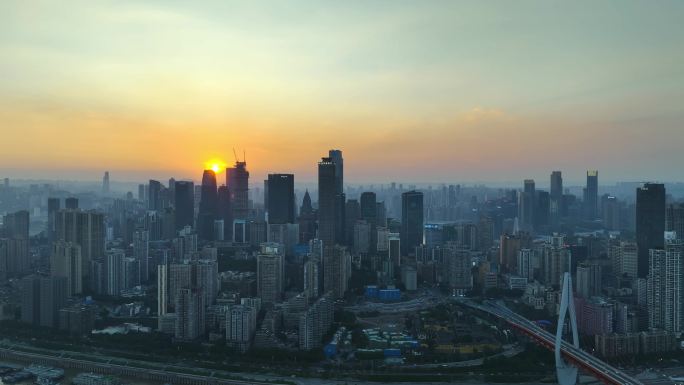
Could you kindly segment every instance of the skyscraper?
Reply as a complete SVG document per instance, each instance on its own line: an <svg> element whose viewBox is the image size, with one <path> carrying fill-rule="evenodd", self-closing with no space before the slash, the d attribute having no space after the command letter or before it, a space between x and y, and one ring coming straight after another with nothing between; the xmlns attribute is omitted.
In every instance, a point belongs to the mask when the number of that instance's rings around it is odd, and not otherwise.
<svg viewBox="0 0 684 385"><path fill-rule="evenodd" d="M423 202L423 193L416 191L409 191L402 193L402 212L401 233L400 231L402 255L407 255L415 251L415 247L423 243L423 223L424 219Z"/></svg>
<svg viewBox="0 0 684 385"><path fill-rule="evenodd" d="M281 301L282 297L284 278L284 272L283 253L279 244L266 243L261 245L261 251L257 257L257 294L263 304L268 304L272 305Z"/></svg>
<svg viewBox="0 0 684 385"><path fill-rule="evenodd" d="M664 184L646 183L636 190L636 236L638 251L637 273L639 278L646 278L649 273L649 249L664 249L665 213L666 209L665 194L665 188Z"/></svg>
<svg viewBox="0 0 684 385"><path fill-rule="evenodd" d="M554 171L551 173L550 184L550 195L551 199L559 202L562 198L563 194L563 182L562 175L561 171Z"/></svg>
<svg viewBox="0 0 684 385"><path fill-rule="evenodd" d="M319 224L318 233L318 237L323 243L325 247L335 245L336 226L337 222L335 206L336 200L336 185L337 181L336 172L336 166L332 159L328 157L321 160L318 164L318 220Z"/></svg>
<svg viewBox="0 0 684 385"><path fill-rule="evenodd" d="M368 242L370 247L367 251L371 253L374 253L377 247L377 205L376 194L373 192L363 192L360 197L360 211L361 219L369 225L369 232L370 236Z"/></svg>
<svg viewBox="0 0 684 385"><path fill-rule="evenodd" d="M344 172L342 152L341 150L329 150L329 157L335 165L335 216L336 220L335 229L335 242L339 244L344 244L346 241L346 233L345 212L346 196L344 192L344 178L343 176Z"/></svg>
<svg viewBox="0 0 684 385"><path fill-rule="evenodd" d="M335 194L344 194L344 186L343 169L344 171L343 163L342 150L329 150L329 157L335 165Z"/></svg>
<svg viewBox="0 0 684 385"><path fill-rule="evenodd" d="M298 219L300 235L300 243L306 244L316 236L316 213L313 209L310 196L308 191L306 189L299 212L299 217Z"/></svg>
<svg viewBox="0 0 684 385"><path fill-rule="evenodd" d="M82 270L83 266L80 245L70 242L58 241L53 244L50 261L51 275L55 277L66 277L66 295L70 297L82 293Z"/></svg>
<svg viewBox="0 0 684 385"><path fill-rule="evenodd" d="M199 206L197 222L197 231L199 239L210 241L214 239L214 221L215 221L218 209L218 197L216 175L213 170L204 170L202 179L200 203Z"/></svg>
<svg viewBox="0 0 684 385"><path fill-rule="evenodd" d="M204 302L204 297L201 292L201 289L191 288L183 288L178 291L175 301L176 322L175 329L175 338L182 340L193 340L203 336L206 330L206 305Z"/></svg>
<svg viewBox="0 0 684 385"><path fill-rule="evenodd" d="M231 206L233 219L248 219L249 203L248 189L249 179L249 173L246 167L246 161L241 162L236 160L234 167L226 169L226 186L228 187L231 197Z"/></svg>
<svg viewBox="0 0 684 385"><path fill-rule="evenodd" d="M520 193L518 203L518 217L521 228L527 231L533 231L535 214L536 194L535 182L531 179L526 179L524 182L524 187L522 192Z"/></svg>
<svg viewBox="0 0 684 385"><path fill-rule="evenodd" d="M59 210L56 214L56 239L78 244L81 248L81 253L82 267L81 272L84 279L83 285L87 286L91 283L88 281L91 276L91 262L97 260L103 260L105 251L105 233L104 214L90 210L86 212L76 209Z"/></svg>
<svg viewBox="0 0 684 385"><path fill-rule="evenodd" d="M659 329L663 329L670 332L677 332L681 331L682 303L681 299L682 277L681 253L679 250L649 249L649 272L647 280L647 302L648 308L649 328Z"/></svg>
<svg viewBox="0 0 684 385"><path fill-rule="evenodd" d="M598 170L589 170L586 174L586 187L584 190L584 200L585 214L587 219L592 220L597 218L598 214Z"/></svg>
<svg viewBox="0 0 684 385"><path fill-rule="evenodd" d="M79 205L78 202L78 198L73 197L69 197L65 199L65 208L68 209L78 209Z"/></svg>
<svg viewBox="0 0 684 385"><path fill-rule="evenodd" d="M133 249L134 258L138 261L139 265L139 270L140 274L139 281L142 282L146 282L149 278L150 274L149 267L149 232L146 230L136 230L134 233L133 241L134 251Z"/></svg>
<svg viewBox="0 0 684 385"><path fill-rule="evenodd" d="M182 229L186 226L194 227L194 183L190 181L177 181L174 183L175 195L174 199L175 205L175 224L176 230Z"/></svg>
<svg viewBox="0 0 684 385"><path fill-rule="evenodd" d="M48 208L47 234L48 242L50 244L55 241L56 232L55 221L56 214L60 207L60 198L48 198L47 204Z"/></svg>
<svg viewBox="0 0 684 385"><path fill-rule="evenodd" d="M294 223L295 219L294 196L294 174L269 174L267 182L268 194L268 200L267 204L268 210L268 224L277 224Z"/></svg>
<svg viewBox="0 0 684 385"><path fill-rule="evenodd" d="M346 245L352 247L353 245L354 231L354 227L357 220L361 219L361 213L359 201L355 199L350 199L346 201L345 210L345 223Z"/></svg>
<svg viewBox="0 0 684 385"><path fill-rule="evenodd" d="M552 226L556 225L558 221L561 216L563 200L563 181L561 171L553 171L551 174L551 179L549 197L549 219Z"/></svg>
<svg viewBox="0 0 684 385"><path fill-rule="evenodd" d="M102 189L102 193L105 194L109 194L110 190L110 186L109 171L105 171L103 178Z"/></svg>
<svg viewBox="0 0 684 385"><path fill-rule="evenodd" d="M218 188L217 193L218 202L217 203L217 219L223 221L223 229L224 227L223 239L228 240L232 239L232 214L230 200L230 192L227 186L223 185Z"/></svg>

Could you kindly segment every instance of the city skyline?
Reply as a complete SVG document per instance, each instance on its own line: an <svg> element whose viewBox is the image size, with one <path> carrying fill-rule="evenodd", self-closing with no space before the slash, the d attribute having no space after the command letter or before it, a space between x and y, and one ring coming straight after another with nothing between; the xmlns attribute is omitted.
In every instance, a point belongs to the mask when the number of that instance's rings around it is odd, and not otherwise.
<svg viewBox="0 0 684 385"><path fill-rule="evenodd" d="M299 180L315 181L315 159L328 148L344 149L350 182L367 183L382 175L390 180L422 182L450 180L485 182L529 178L545 181L550 170L563 170L569 181L581 182L584 170L600 168L603 182L652 180L677 181L682 179L672 165L684 161L678 146L684 139L681 108L684 56L678 46L684 33L680 21L684 4L666 1L655 8L641 2L550 4L535 2L461 2L341 4L299 3L299 7L273 3L263 4L208 2L201 6L145 2L110 4L78 3L65 7L58 4L5 2L0 7L0 76L0 120L6 145L0 156L0 173L9 177L72 179L76 177L98 178L107 169L121 180L142 180L146 175L200 178L197 167L213 157L232 165L232 148L245 149L252 174L262 179L269 173L295 173Z"/></svg>

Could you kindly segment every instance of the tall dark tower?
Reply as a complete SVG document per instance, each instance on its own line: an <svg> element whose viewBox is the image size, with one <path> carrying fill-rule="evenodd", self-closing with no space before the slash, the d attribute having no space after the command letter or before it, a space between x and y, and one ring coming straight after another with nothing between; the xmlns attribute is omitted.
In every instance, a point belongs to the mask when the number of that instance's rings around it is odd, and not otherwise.
<svg viewBox="0 0 684 385"><path fill-rule="evenodd" d="M268 210L268 223L273 224L294 223L295 218L294 199L294 174L269 174L267 182L268 194L268 200L267 204Z"/></svg>
<svg viewBox="0 0 684 385"><path fill-rule="evenodd" d="M232 215L230 201L230 193L227 186L223 185L218 188L217 197L217 219L223 220L224 224L224 239L227 240L232 239Z"/></svg>
<svg viewBox="0 0 684 385"><path fill-rule="evenodd" d="M342 152L341 150L329 150L329 157L335 164L335 176L336 174L335 180L336 180L335 184L336 194L340 194L344 193L344 180L343 176L344 172Z"/></svg>
<svg viewBox="0 0 684 385"><path fill-rule="evenodd" d="M592 220L597 218L598 214L598 170L589 170L586 174L586 186L584 190L584 202L585 212L586 218Z"/></svg>
<svg viewBox="0 0 684 385"><path fill-rule="evenodd" d="M563 182L562 175L561 171L552 171L550 179L550 198L559 202L562 198L563 194Z"/></svg>
<svg viewBox="0 0 684 385"><path fill-rule="evenodd" d="M226 169L226 184L231 194L231 206L233 219L247 219L249 208L249 198L248 194L249 176L245 161L236 161L234 167Z"/></svg>
<svg viewBox="0 0 684 385"><path fill-rule="evenodd" d="M346 228L345 217L345 210L346 196L344 192L344 170L342 152L342 150L329 150L329 157L335 165L335 190L336 194L335 207L336 218L335 231L335 241L339 244L344 244L346 240L345 232Z"/></svg>
<svg viewBox="0 0 684 385"><path fill-rule="evenodd" d="M175 209L175 225L177 231L187 226L193 227L194 217L194 183L190 181L176 181L174 184L175 188L174 189L175 197L174 195Z"/></svg>
<svg viewBox="0 0 684 385"><path fill-rule="evenodd" d="M324 247L335 245L336 227L337 222L335 206L337 194L336 188L337 184L336 171L336 166L332 159L324 156L318 164L318 218L319 224L318 233L318 237L323 243Z"/></svg>
<svg viewBox="0 0 684 385"><path fill-rule="evenodd" d="M353 230L357 220L361 219L361 213L359 201L355 199L350 199L346 201L345 210L345 230L347 239L346 244L349 246L353 245L353 241L354 235Z"/></svg>
<svg viewBox="0 0 684 385"><path fill-rule="evenodd" d="M370 226L370 252L375 252L377 245L377 203L376 194L373 192L363 192L360 197L360 219L366 221Z"/></svg>
<svg viewBox="0 0 684 385"><path fill-rule="evenodd" d="M666 193L664 184L647 183L636 189L636 236L638 252L637 271L638 278L646 278L649 272L649 249L660 249L664 248L664 235L666 220L666 201L665 197Z"/></svg>
<svg viewBox="0 0 684 385"><path fill-rule="evenodd" d="M103 194L109 194L110 190L110 180L109 171L105 171L103 178L102 191Z"/></svg>
<svg viewBox="0 0 684 385"><path fill-rule="evenodd" d="M313 209L310 196L308 190L306 190L299 213L299 219L300 243L304 244L308 244L309 241L315 237L316 231L316 214Z"/></svg>
<svg viewBox="0 0 684 385"><path fill-rule="evenodd" d="M402 193L402 217L400 237L401 250L403 255L407 255L411 252L415 250L415 247L421 244L423 240L423 193L416 191L409 191Z"/></svg>
<svg viewBox="0 0 684 385"><path fill-rule="evenodd" d="M216 175L213 170L204 170L202 180L200 201L197 222L197 230L199 239L206 240L214 240L214 220L216 219L218 208L218 200Z"/></svg>
<svg viewBox="0 0 684 385"><path fill-rule="evenodd" d="M65 208L68 209L78 209L78 198L72 197L70 197L65 199Z"/></svg>
<svg viewBox="0 0 684 385"><path fill-rule="evenodd" d="M48 198L47 204L48 208L48 213L47 232L46 232L49 244L50 246L55 241L56 231L55 217L57 212L60 210L60 198Z"/></svg>
<svg viewBox="0 0 684 385"><path fill-rule="evenodd" d="M149 180L148 195L148 209L151 210L158 211L162 210L162 185L159 181L153 180Z"/></svg>

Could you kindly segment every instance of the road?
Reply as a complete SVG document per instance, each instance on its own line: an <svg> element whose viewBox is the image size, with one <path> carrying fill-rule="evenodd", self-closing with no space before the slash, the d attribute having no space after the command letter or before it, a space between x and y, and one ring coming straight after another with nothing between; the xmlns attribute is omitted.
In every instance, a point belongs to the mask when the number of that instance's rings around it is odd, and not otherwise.
<svg viewBox="0 0 684 385"><path fill-rule="evenodd" d="M576 364L601 380L609 384L620 385L644 385L642 382L593 356L581 349L575 347L567 342L563 341L561 348L563 355L572 362ZM555 336L540 327L535 323L516 313L504 306L487 300L482 306L466 299L461 299L457 302L467 306L472 307L495 316L500 319L504 320L522 332L533 338L549 349L554 349L555 343Z"/></svg>

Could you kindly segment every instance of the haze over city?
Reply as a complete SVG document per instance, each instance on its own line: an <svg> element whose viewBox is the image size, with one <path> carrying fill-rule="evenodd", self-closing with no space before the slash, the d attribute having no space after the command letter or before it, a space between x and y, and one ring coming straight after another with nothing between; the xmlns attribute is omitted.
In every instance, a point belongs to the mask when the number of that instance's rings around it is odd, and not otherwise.
<svg viewBox="0 0 684 385"><path fill-rule="evenodd" d="M585 169L601 168L604 182L652 180L682 181L680 173L670 165L684 163L682 117L684 50L681 2L541 2L533 1L447 2L296 2L240 2L162 3L150 1L108 2L72 1L67 7L60 3L7 1L0 4L0 123L3 133L0 174L26 178L98 179L105 168L122 180L135 181L176 176L199 178L198 168L214 156L232 164L232 148L246 149L251 172L260 178L275 170L296 173L301 181L315 181L315 170L310 161L329 148L344 148L351 182L404 180L413 182L464 181L514 181L524 177L545 178L549 169L563 169L569 181L581 183Z"/></svg>
<svg viewBox="0 0 684 385"><path fill-rule="evenodd" d="M684 2L495 0L257 1L85 1L0 0L0 385L215 385L540 384L677 385L684 381Z"/></svg>

